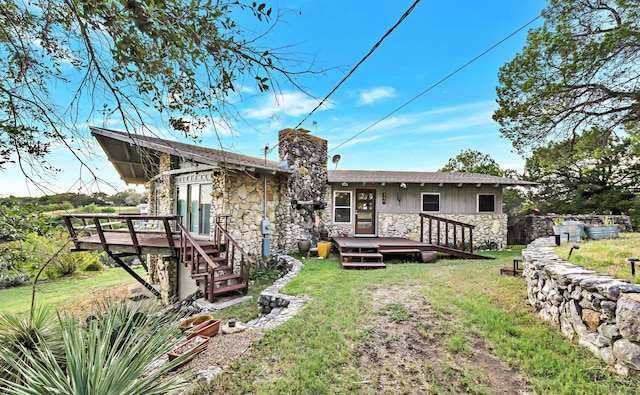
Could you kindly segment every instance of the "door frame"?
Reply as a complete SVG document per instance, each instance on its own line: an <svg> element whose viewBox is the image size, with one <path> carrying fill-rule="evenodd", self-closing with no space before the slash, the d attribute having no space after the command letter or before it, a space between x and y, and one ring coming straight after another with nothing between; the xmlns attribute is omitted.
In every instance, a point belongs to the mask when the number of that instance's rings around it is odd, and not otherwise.
<svg viewBox="0 0 640 395"><path fill-rule="evenodd" d="M354 219L354 234L357 236L375 236L377 233L377 224L376 217L377 219L376 204L376 189L372 188L364 188L360 189L356 189L355 192ZM371 205L371 217L370 221L358 221L358 212L359 194L361 193L372 193ZM359 222L365 222L363 223L371 222L371 232L360 232L358 226Z"/></svg>

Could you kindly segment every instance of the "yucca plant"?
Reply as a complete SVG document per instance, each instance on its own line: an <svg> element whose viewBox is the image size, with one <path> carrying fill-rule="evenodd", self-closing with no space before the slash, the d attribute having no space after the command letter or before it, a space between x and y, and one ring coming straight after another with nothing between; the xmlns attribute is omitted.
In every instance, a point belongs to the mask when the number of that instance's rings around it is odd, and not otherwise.
<svg viewBox="0 0 640 395"><path fill-rule="evenodd" d="M31 316L6 313L0 314L0 379L8 380L13 376L18 384L24 381L19 373L18 366L26 364L37 355L39 347L46 343L54 359L58 360L60 364L64 365L64 348L61 338L60 329L56 315L53 311L46 307L37 306L33 310Z"/></svg>
<svg viewBox="0 0 640 395"><path fill-rule="evenodd" d="M155 368L153 362L163 357L175 344L179 333L175 317L160 313L159 308L151 305L132 304L126 301L102 303L89 319L83 320L68 316L59 315L58 320L64 351L63 362L56 356L51 342L40 342L35 352L25 352L25 359L18 362L17 368L9 371L10 378L1 380L7 394L36 394L53 393L83 395L150 394L162 394L185 385L185 381L177 381L167 376L168 372L183 361L179 358L171 362L160 364ZM0 351L0 359L8 360L4 353Z"/></svg>

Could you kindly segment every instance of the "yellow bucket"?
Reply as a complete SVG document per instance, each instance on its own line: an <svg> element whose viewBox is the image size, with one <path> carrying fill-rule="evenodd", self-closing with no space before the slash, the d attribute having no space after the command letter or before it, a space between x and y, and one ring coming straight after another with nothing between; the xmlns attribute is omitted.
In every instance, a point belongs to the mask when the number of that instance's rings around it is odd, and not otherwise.
<svg viewBox="0 0 640 395"><path fill-rule="evenodd" d="M317 246L318 248L318 256L326 259L327 257L328 259L329 255L331 249L332 243L330 242L318 242Z"/></svg>

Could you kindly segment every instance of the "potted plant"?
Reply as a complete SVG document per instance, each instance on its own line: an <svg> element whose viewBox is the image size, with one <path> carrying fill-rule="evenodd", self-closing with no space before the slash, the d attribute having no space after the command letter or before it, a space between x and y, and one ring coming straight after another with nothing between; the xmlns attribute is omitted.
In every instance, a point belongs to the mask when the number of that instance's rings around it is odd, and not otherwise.
<svg viewBox="0 0 640 395"><path fill-rule="evenodd" d="M618 227L615 223L612 218L606 217L602 225L592 225L585 228L586 233L589 238L594 240L616 238L618 237Z"/></svg>

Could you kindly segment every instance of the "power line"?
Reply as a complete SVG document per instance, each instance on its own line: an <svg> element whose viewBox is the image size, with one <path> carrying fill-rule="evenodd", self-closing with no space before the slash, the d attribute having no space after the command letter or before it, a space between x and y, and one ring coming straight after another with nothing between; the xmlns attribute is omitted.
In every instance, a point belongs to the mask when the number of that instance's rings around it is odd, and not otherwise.
<svg viewBox="0 0 640 395"><path fill-rule="evenodd" d="M370 50L349 72L318 104L298 125L293 128L294 130L299 128L317 109L321 107L336 90L346 81L367 58L371 55L392 32L398 26L408 17L420 1L421 0L416 0L399 19L382 37Z"/></svg>
<svg viewBox="0 0 640 395"><path fill-rule="evenodd" d="M528 22L487 49L464 64L423 91L389 113L372 124L343 142L329 150L329 152L333 151L359 136L408 105L456 74L471 64L497 47L527 27L534 22L543 16L539 15Z"/></svg>

